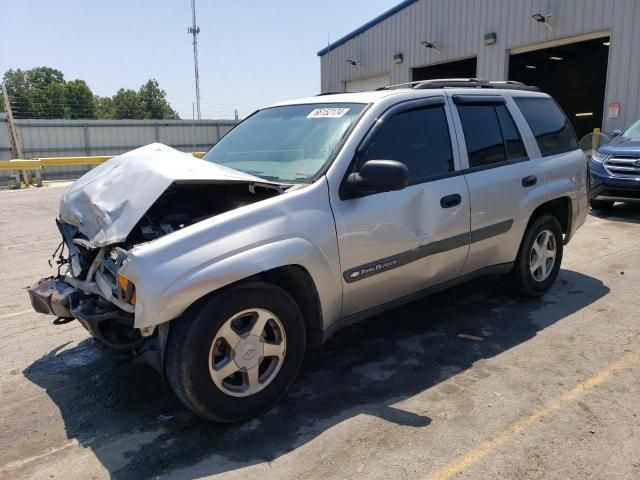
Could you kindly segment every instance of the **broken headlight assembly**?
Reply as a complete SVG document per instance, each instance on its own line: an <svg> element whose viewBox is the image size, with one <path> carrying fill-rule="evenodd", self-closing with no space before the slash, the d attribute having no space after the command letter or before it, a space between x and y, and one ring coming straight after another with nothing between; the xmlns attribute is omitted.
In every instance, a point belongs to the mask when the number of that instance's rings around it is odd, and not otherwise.
<svg viewBox="0 0 640 480"><path fill-rule="evenodd" d="M117 296L123 301L132 305L136 305L136 293L134 284L122 275L117 275L117 281L118 289Z"/></svg>
<svg viewBox="0 0 640 480"><path fill-rule="evenodd" d="M116 304L135 305L136 301L135 285L126 277L118 273L127 257L127 252L123 249L119 247L115 247L108 252L105 256L102 264L96 273L96 283L107 299L116 300Z"/></svg>

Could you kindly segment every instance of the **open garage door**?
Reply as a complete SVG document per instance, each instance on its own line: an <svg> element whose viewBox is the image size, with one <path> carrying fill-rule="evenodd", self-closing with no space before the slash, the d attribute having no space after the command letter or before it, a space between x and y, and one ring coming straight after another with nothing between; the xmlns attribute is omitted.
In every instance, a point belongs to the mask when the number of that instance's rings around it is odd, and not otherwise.
<svg viewBox="0 0 640 480"><path fill-rule="evenodd" d="M536 86L554 97L565 111L570 119L579 138L602 126L609 50L609 38L608 36L510 55L508 78Z"/></svg>
<svg viewBox="0 0 640 480"><path fill-rule="evenodd" d="M373 76L364 78L347 81L345 83L345 92L352 92L371 91L381 87L388 86L390 85L390 77L387 73L383 75Z"/></svg>
<svg viewBox="0 0 640 480"><path fill-rule="evenodd" d="M477 57L443 63L413 69L412 80L416 81L447 78L475 78L477 70Z"/></svg>

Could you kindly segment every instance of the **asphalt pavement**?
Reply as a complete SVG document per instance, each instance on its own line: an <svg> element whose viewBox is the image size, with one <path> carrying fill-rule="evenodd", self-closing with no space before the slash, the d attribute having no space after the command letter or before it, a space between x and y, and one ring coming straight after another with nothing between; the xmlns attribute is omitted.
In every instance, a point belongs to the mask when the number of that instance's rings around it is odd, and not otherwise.
<svg viewBox="0 0 640 480"><path fill-rule="evenodd" d="M92 340L77 322L55 326L51 318L31 311L25 286L53 273L47 262L60 240L54 221L62 187L0 192L0 360L0 478L120 478L125 479L218 477L232 479L490 479L640 479L640 210L618 205L609 216L591 216L566 249L561 273L552 291L540 299L524 300L512 296L501 278L481 279L387 313L337 333L325 346L307 355L300 377L277 407L261 417L240 424L222 425L207 423L186 411L152 370L132 364L129 356L108 351Z"/></svg>

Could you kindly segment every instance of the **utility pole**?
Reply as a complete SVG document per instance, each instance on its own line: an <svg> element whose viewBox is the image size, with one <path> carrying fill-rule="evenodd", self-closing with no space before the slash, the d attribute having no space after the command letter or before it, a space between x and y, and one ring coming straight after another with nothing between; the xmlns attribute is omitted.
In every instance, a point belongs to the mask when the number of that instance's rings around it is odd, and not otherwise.
<svg viewBox="0 0 640 480"><path fill-rule="evenodd" d="M4 109L7 116L10 138L12 152L13 158L23 158L22 146L19 137L17 129L15 124L7 91L6 86L2 83L2 90L4 105Z"/></svg>
<svg viewBox="0 0 640 480"><path fill-rule="evenodd" d="M191 129L192 137L193 148L192 151L195 152L196 150L196 138L195 117L195 106L193 102L192 104L192 131Z"/></svg>
<svg viewBox="0 0 640 480"><path fill-rule="evenodd" d="M200 120L201 119L200 96L199 81L198 62L198 56L197 37L200 32L200 29L196 22L196 17L195 0L191 0L192 18L192 26L188 28L188 33L192 34L193 42L194 65L195 77L196 100L197 110L197 119Z"/></svg>

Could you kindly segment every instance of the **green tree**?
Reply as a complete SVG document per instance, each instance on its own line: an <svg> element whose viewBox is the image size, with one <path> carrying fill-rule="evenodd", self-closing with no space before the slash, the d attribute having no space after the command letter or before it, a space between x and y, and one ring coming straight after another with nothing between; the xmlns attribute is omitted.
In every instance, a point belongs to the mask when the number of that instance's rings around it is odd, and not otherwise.
<svg viewBox="0 0 640 480"><path fill-rule="evenodd" d="M179 119L178 113L174 111L166 99L166 92L159 87L158 81L151 78L148 82L141 86L138 92L139 99L143 114L145 119Z"/></svg>
<svg viewBox="0 0 640 480"><path fill-rule="evenodd" d="M79 119L94 119L97 115L97 107L95 98L91 90L83 80L74 80L64 84L64 99L65 105L64 118Z"/></svg>
<svg viewBox="0 0 640 480"><path fill-rule="evenodd" d="M18 70L14 71L10 70L3 76L16 118L64 118L64 77L61 71L48 67L39 67L25 71Z"/></svg>
<svg viewBox="0 0 640 480"><path fill-rule="evenodd" d="M3 76L3 81L6 85L15 118L38 118L55 119L59 118L80 119L179 119L178 114L171 107L166 98L166 92L160 88L157 80L151 79L141 86L138 91L122 88L112 97L99 97L94 95L88 85L82 80L65 81L63 72L49 67L38 67L30 70L7 70Z"/></svg>
<svg viewBox="0 0 640 480"><path fill-rule="evenodd" d="M114 114L116 119L144 119L144 111L141 105L140 99L137 92L131 89L127 89L121 88L112 98Z"/></svg>
<svg viewBox="0 0 640 480"><path fill-rule="evenodd" d="M116 117L114 106L113 97L102 97L95 95L96 109L96 117L99 119L115 119Z"/></svg>
<svg viewBox="0 0 640 480"><path fill-rule="evenodd" d="M19 118L29 118L32 114L31 107L32 103L29 94L29 84L27 78L27 72L19 69L15 70L10 69L4 73L2 80L6 87L12 106L14 117Z"/></svg>
<svg viewBox="0 0 640 480"><path fill-rule="evenodd" d="M63 118L95 118L95 102L91 91L84 81L76 80L67 83L61 71L48 67L39 67L29 70L8 70L3 77L11 103L15 118L44 118L48 119Z"/></svg>
<svg viewBox="0 0 640 480"><path fill-rule="evenodd" d="M52 85L65 83L64 76L61 71L48 67L37 67L26 72L26 75L28 82L31 87L44 89Z"/></svg>
<svg viewBox="0 0 640 480"><path fill-rule="evenodd" d="M31 87L28 93L33 118L56 119L65 118L65 107L67 106L65 100L65 87L64 83L52 82L42 87Z"/></svg>

